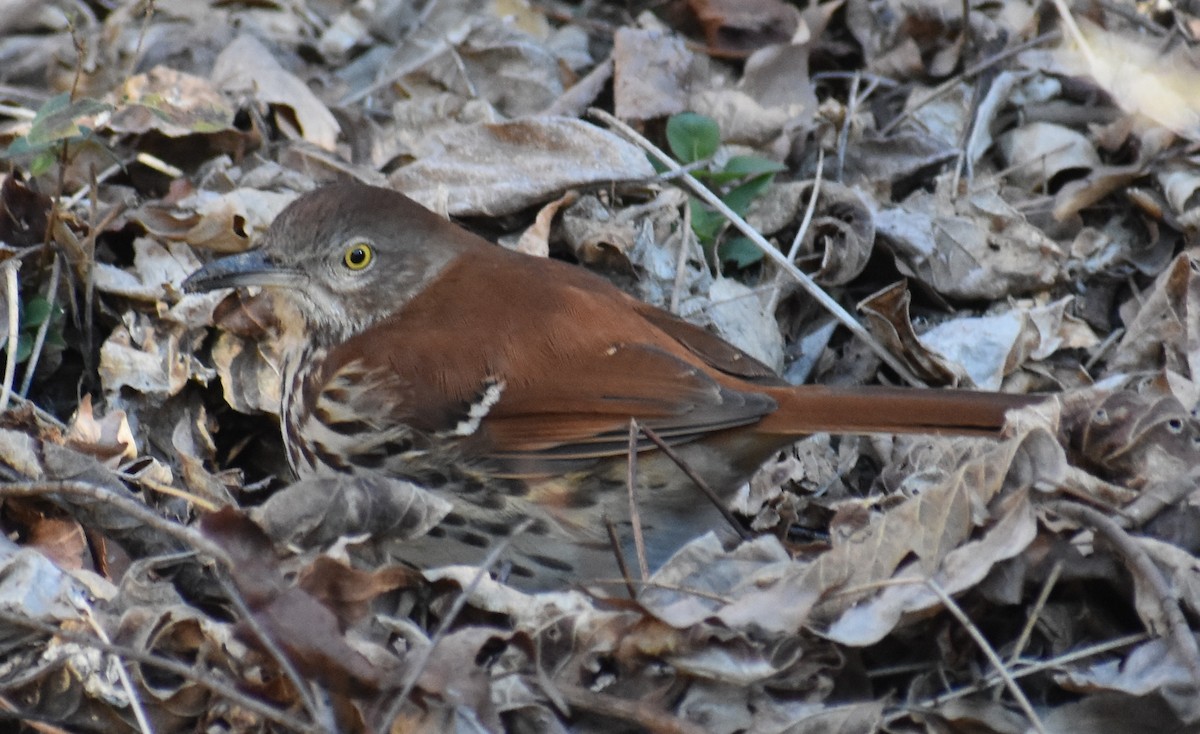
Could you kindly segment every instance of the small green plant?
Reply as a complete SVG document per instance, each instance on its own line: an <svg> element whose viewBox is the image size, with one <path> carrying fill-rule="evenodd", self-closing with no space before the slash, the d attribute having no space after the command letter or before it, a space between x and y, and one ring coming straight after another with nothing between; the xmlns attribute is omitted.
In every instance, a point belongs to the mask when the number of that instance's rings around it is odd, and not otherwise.
<svg viewBox="0 0 1200 734"><path fill-rule="evenodd" d="M787 169L782 164L759 156L733 156L720 168L700 166L692 171L693 175L704 182L718 194L723 202L739 215L744 215L753 201L769 186L776 174ZM693 231L711 257L714 250L722 263L728 263L739 269L752 265L762 259L763 254L747 237L721 238L727 222L721 214L710 209L699 200L694 198L689 203ZM666 134L671 153L685 166L702 164L716 154L720 144L720 130L716 122L707 116L688 112L673 116L668 120Z"/></svg>
<svg viewBox="0 0 1200 734"><path fill-rule="evenodd" d="M16 363L24 363L31 355L37 332L46 321L50 322L47 331L43 348L50 350L61 350L67 347L63 335L64 312L61 306L52 303L42 296L35 296L24 304L21 315L16 352ZM7 333L0 337L0 343L6 342ZM0 355L6 354L6 347L0 349Z"/></svg>
<svg viewBox="0 0 1200 734"><path fill-rule="evenodd" d="M29 133L12 141L3 154L3 158L12 159L29 157L28 170L35 177L49 170L61 154L63 147L71 143L92 139L92 130L80 124L81 120L112 109L110 105L88 98L72 101L68 92L54 96L43 104L32 121Z"/></svg>

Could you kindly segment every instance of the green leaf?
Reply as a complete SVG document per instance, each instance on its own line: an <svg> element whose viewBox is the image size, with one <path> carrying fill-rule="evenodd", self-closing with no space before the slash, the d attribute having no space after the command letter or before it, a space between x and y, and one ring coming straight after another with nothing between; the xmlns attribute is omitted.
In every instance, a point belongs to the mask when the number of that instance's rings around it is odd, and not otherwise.
<svg viewBox="0 0 1200 734"><path fill-rule="evenodd" d="M18 338L16 354L16 364L24 363L32 353L33 335L26 333L21 333Z"/></svg>
<svg viewBox="0 0 1200 734"><path fill-rule="evenodd" d="M44 344L46 349L54 349L59 350L66 349L67 344L61 331L53 328L47 332Z"/></svg>
<svg viewBox="0 0 1200 734"><path fill-rule="evenodd" d="M767 174L779 173L787 170L786 166L775 161L757 156L735 156L730 158L721 170L712 174L712 180L718 184L731 182L747 176L756 176Z"/></svg>
<svg viewBox="0 0 1200 734"><path fill-rule="evenodd" d="M77 123L81 119L113 108L109 105L87 97L71 102L68 93L62 93L50 99L39 110L31 124L31 129L27 136L29 144L34 145L49 143L81 136L85 131Z"/></svg>
<svg viewBox="0 0 1200 734"><path fill-rule="evenodd" d="M740 215L744 215L754 199L761 195L770 184L774 174L766 174L752 179L732 189L722 197L722 201L728 205L731 209Z"/></svg>
<svg viewBox="0 0 1200 734"><path fill-rule="evenodd" d="M743 269L761 261L764 257L763 251L748 238L743 236L738 236L722 242L718 247L718 252L722 263L730 263L739 269Z"/></svg>
<svg viewBox="0 0 1200 734"><path fill-rule="evenodd" d="M50 317L52 307L50 302L41 296L33 298L26 303L22 321L22 328L35 328L40 326L46 319Z"/></svg>
<svg viewBox="0 0 1200 734"><path fill-rule="evenodd" d="M666 135L672 154L684 165L711 157L717 150L720 144L720 130L714 119L688 111L671 117L667 122Z"/></svg>
<svg viewBox="0 0 1200 734"><path fill-rule="evenodd" d="M692 230L702 243L711 243L726 223L723 215L707 208L698 200L693 198L689 200Z"/></svg>
<svg viewBox="0 0 1200 734"><path fill-rule="evenodd" d="M50 148L39 153L35 156L29 165L30 174L35 177L44 174L52 168L58 159L58 154L56 150Z"/></svg>

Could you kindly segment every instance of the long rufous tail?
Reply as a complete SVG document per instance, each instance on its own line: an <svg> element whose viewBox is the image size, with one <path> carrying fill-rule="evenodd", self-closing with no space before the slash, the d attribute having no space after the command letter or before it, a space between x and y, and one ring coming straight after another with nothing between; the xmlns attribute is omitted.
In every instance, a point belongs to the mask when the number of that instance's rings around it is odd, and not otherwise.
<svg viewBox="0 0 1200 734"><path fill-rule="evenodd" d="M763 419L756 429L763 434L800 435L820 432L843 433L919 433L965 435L997 434L1004 427L1006 412L1045 400L1044 396L956 390L917 389L876 386L839 387L820 385L808 385L799 387L771 389L770 394L779 404L779 408Z"/></svg>

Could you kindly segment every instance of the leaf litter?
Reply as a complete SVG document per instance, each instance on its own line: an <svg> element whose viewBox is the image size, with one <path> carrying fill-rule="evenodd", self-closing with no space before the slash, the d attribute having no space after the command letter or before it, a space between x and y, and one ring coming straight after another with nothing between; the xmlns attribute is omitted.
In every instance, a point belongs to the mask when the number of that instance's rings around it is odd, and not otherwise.
<svg viewBox="0 0 1200 734"><path fill-rule="evenodd" d="M0 269L7 274L2 318L8 411L0 415L0 708L27 730L128 731L636 731L679 732L1192 730L1200 721L1200 659L1192 626L1199 615L1200 343L1196 233L1200 104L1193 47L1200 20L1185 6L1011 2L975 7L842 0L804 8L779 0L603 4L548 1L32 3L0 2ZM412 569L403 554L452 510L420 485L374 477L291 483L277 436L280 306L263 293L182 295L181 280L211 256L248 249L276 213L303 190L344 178L389 184L508 245L593 266L639 296L709 328L797 380L844 383L905 380L757 253L751 243L639 150L640 141L587 115L590 106L611 112L682 163L870 327L873 337L926 383L1061 395L1015 416L1004 440L812 436L772 459L733 503L754 538L727 549L711 534L689 543L647 582L529 594L508 586L498 566Z"/></svg>

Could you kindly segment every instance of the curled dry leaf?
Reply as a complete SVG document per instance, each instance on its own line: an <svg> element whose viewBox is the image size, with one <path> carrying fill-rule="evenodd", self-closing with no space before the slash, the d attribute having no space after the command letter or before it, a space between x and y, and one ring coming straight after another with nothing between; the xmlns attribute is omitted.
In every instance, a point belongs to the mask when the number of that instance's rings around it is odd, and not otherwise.
<svg viewBox="0 0 1200 734"><path fill-rule="evenodd" d="M1090 401L1077 404L1075 413L1065 421L1070 429L1070 446L1078 455L1077 461L1099 472L1103 478L1138 489L1157 483L1189 475L1193 467L1200 466L1200 426L1190 412L1173 396L1152 387L1143 392L1127 389L1096 396Z"/></svg>
<svg viewBox="0 0 1200 734"><path fill-rule="evenodd" d="M1006 377L1031 362L1045 360L1061 349L1089 349L1101 343L1099 337L1084 323L1067 312L1074 298L1067 296L1055 302L1043 305L1019 303L1004 313L974 317L962 317L945 321L922 333L920 340L926 347L966 372L975 386L988 390L998 390Z"/></svg>
<svg viewBox="0 0 1200 734"><path fill-rule="evenodd" d="M798 251L798 258L810 263L819 254L821 265L814 273L810 267L803 267L818 283L827 286L846 284L862 273L873 251L875 240L874 211L866 196L856 188L833 182L823 182L812 220ZM800 221L809 203L813 185L809 182L788 182L771 186L766 193L752 204L746 220L765 235L774 234Z"/></svg>
<svg viewBox="0 0 1200 734"><path fill-rule="evenodd" d="M297 195L293 193L278 193L252 188L240 188L224 193L199 191L170 205L147 203L130 216L144 225L151 234L164 239L176 241L223 254L240 252L249 248L254 238L262 233L278 214Z"/></svg>
<svg viewBox="0 0 1200 734"><path fill-rule="evenodd" d="M1101 166L1101 161L1093 143L1085 135L1064 126L1045 122L1033 122L1025 126L1008 131L999 137L996 142L1007 166L1012 169L1008 177L1018 184L1032 191L1048 188L1055 183L1061 183L1062 175L1083 175Z"/></svg>
<svg viewBox="0 0 1200 734"><path fill-rule="evenodd" d="M1166 373L1169 385L1182 404L1191 406L1200 401L1200 277L1197 272L1200 266L1189 253L1181 253L1156 279L1150 292L1124 304L1122 316L1128 328L1110 357L1109 366L1110 371L1138 372L1162 369Z"/></svg>
<svg viewBox="0 0 1200 734"><path fill-rule="evenodd" d="M111 468L117 468L123 460L129 460L137 457L137 448L125 412L121 410L111 411L100 420L95 417L93 409L91 395L84 395L64 438L65 445L77 451L95 456Z"/></svg>
<svg viewBox="0 0 1200 734"><path fill-rule="evenodd" d="M242 35L227 46L216 59L211 75L214 84L226 93L251 97L267 104L286 107L291 110L303 139L325 150L334 151L340 127L332 114L303 81L284 69L261 42L249 35Z"/></svg>
<svg viewBox="0 0 1200 734"><path fill-rule="evenodd" d="M859 190L827 181L823 186L817 209L802 244L802 253L821 254L821 266L812 276L821 285L844 285L862 273L873 250L875 238L874 214L871 206Z"/></svg>
<svg viewBox="0 0 1200 734"><path fill-rule="evenodd" d="M560 233L567 247L581 262L593 264L605 262L625 270L630 268L628 253L633 249L637 235L637 225L635 219L629 216L627 211L614 212L594 195L588 194L579 197L562 211Z"/></svg>
<svg viewBox="0 0 1200 734"><path fill-rule="evenodd" d="M281 340L285 320L301 318L286 299L273 298L268 292L262 291L252 296L244 296L238 291L224 299L213 311L213 323L221 328L221 332L213 346L211 354L216 374L220 376L226 403L237 411L248 414L260 413L277 414L281 403L281 366L285 345Z"/></svg>
<svg viewBox="0 0 1200 734"><path fill-rule="evenodd" d="M517 242L515 249L521 253L542 257L548 257L550 248L549 241L551 225L559 210L574 203L579 197L578 192L570 191L561 197L547 204L540 209L533 224L523 232Z"/></svg>
<svg viewBox="0 0 1200 734"><path fill-rule="evenodd" d="M200 366L180 348L180 339L175 329L169 328L162 322L132 311L126 313L123 323L117 326L101 347L99 373L106 393L113 394L126 387L147 396L163 399L178 394L194 373L202 376L203 370L193 371Z"/></svg>
<svg viewBox="0 0 1200 734"><path fill-rule="evenodd" d="M867 328L895 354L903 358L907 366L927 383L934 385L959 384L966 376L962 368L926 347L915 333L909 313L911 294L905 282L901 281L872 294L857 305L858 310L864 314Z"/></svg>
<svg viewBox="0 0 1200 734"><path fill-rule="evenodd" d="M123 643L145 656L163 655L170 659L185 660L206 658L216 667L228 673L236 669L241 661L237 660L231 626L213 620L183 603L166 605L161 602L153 607L132 607L121 619ZM213 692L201 681L179 676L164 675L155 665L129 660L132 676L156 703L172 716L187 719L199 715L214 703Z"/></svg>

